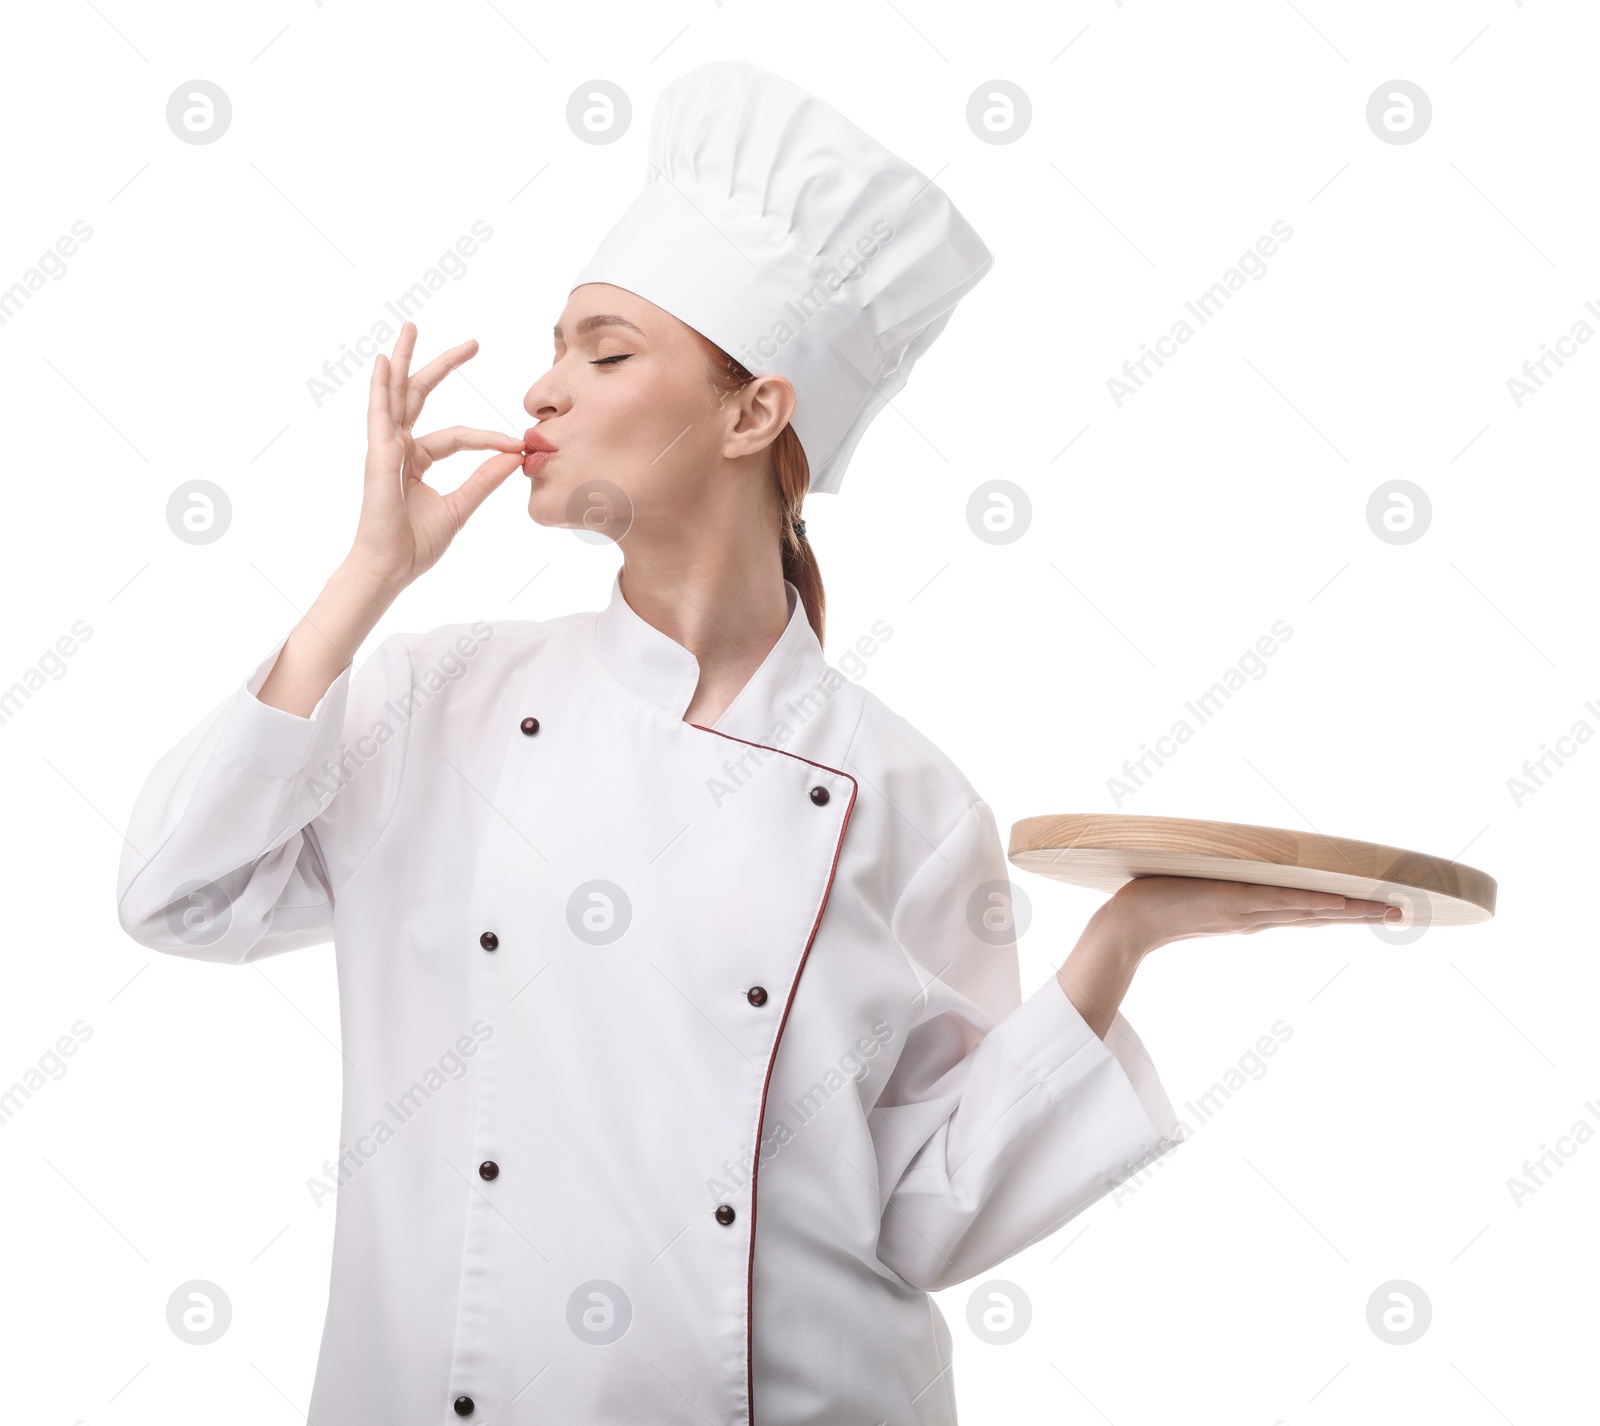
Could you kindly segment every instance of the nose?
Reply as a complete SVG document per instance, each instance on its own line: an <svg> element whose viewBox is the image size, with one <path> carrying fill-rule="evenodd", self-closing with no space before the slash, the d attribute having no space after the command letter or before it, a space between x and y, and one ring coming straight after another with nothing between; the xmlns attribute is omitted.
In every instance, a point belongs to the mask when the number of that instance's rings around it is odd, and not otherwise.
<svg viewBox="0 0 1600 1426"><path fill-rule="evenodd" d="M533 418L542 421L565 412L572 404L561 362L556 361L530 387L524 397L524 409Z"/></svg>

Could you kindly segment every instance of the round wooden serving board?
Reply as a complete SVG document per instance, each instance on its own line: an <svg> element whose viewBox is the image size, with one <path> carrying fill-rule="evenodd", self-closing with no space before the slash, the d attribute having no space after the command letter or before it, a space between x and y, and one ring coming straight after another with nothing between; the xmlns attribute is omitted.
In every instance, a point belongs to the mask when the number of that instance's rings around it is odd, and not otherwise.
<svg viewBox="0 0 1600 1426"><path fill-rule="evenodd" d="M1226 880L1335 893L1400 906L1404 914L1401 925L1468 925L1490 919L1495 911L1497 884L1493 878L1470 866L1426 854L1363 841L1276 828L1193 819L1117 814L1069 814L1026 818L1012 825L1008 855L1016 866L1072 884L1113 891L1137 876L1164 875Z"/></svg>

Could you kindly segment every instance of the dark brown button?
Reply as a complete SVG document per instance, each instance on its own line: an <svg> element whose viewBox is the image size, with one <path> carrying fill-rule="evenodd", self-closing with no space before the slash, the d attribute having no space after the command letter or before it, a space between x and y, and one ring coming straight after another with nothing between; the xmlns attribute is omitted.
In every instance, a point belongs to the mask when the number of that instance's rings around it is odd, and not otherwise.
<svg viewBox="0 0 1600 1426"><path fill-rule="evenodd" d="M497 935L491 931L485 931L480 936L480 945L486 950L492 951L496 949L499 943Z"/></svg>
<svg viewBox="0 0 1600 1426"><path fill-rule="evenodd" d="M520 721L521 731L526 735L532 736L538 733L540 726L539 720L535 717L529 716Z"/></svg>
<svg viewBox="0 0 1600 1426"><path fill-rule="evenodd" d="M471 1415L474 1410L474 1403L471 1397L463 1395L456 1398L453 1405L456 1414L463 1417Z"/></svg>
<svg viewBox="0 0 1600 1426"><path fill-rule="evenodd" d="M731 1224L734 1220L736 1215L733 1206L726 1204L722 1204L715 1210L715 1216L718 1222L725 1226Z"/></svg>
<svg viewBox="0 0 1600 1426"><path fill-rule="evenodd" d="M766 1003L768 996L764 987L758 985L752 987L746 992L748 1001L755 1006L760 1006Z"/></svg>
<svg viewBox="0 0 1600 1426"><path fill-rule="evenodd" d="M811 788L810 795L812 802L820 807L829 801L830 795L827 788L819 785Z"/></svg>
<svg viewBox="0 0 1600 1426"><path fill-rule="evenodd" d="M480 1177L486 1180L492 1180L496 1178L499 1172L498 1165L493 1161L486 1161L479 1166Z"/></svg>

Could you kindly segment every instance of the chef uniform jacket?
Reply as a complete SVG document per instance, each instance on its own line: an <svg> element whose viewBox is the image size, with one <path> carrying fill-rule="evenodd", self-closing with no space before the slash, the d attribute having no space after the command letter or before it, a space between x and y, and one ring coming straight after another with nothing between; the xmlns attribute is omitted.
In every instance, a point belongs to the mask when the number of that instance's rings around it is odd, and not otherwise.
<svg viewBox="0 0 1600 1426"><path fill-rule="evenodd" d="M301 718L255 698L282 645L154 767L135 804L119 877L120 924L145 947L234 965L330 940L335 944L343 1051L342 1140L330 1293L310 1412L311 1426L647 1422L663 1426L947 1426L955 1421L950 1333L929 1292L968 1280L1051 1233L1183 1136L1141 1041L1119 1014L1102 1042L1051 976L1024 1001L1004 894L1008 871L992 811L945 755L875 696L826 662L792 583L788 627L714 726L683 721L700 676L697 658L626 604L618 574L605 610L392 634Z"/></svg>

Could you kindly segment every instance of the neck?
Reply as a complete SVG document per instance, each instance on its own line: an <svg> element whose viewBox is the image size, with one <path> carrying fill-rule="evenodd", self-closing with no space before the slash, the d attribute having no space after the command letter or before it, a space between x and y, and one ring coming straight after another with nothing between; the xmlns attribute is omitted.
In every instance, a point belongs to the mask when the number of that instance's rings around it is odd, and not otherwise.
<svg viewBox="0 0 1600 1426"><path fill-rule="evenodd" d="M782 635L790 617L777 539L650 539L636 526L623 539L622 595L636 614L695 655L702 674L685 720L710 726L728 707Z"/></svg>

